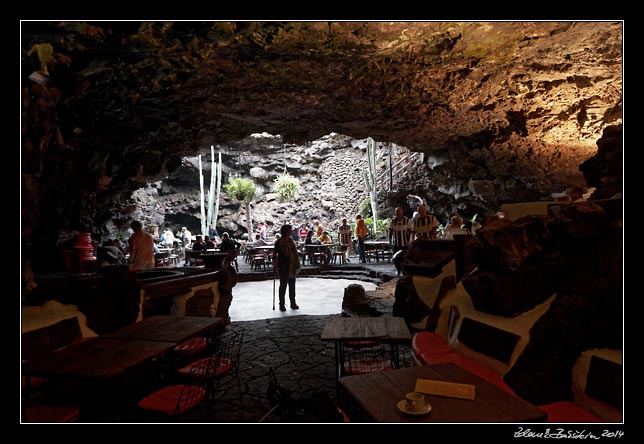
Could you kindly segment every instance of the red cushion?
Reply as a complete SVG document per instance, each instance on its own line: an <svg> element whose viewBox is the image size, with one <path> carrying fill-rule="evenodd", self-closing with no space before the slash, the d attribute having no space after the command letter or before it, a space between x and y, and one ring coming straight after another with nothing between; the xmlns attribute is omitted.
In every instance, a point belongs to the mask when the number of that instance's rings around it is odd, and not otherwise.
<svg viewBox="0 0 644 444"><path fill-rule="evenodd" d="M412 339L412 348L414 353L422 360L429 363L429 355L440 353L449 353L454 351L440 334L433 332L417 332Z"/></svg>
<svg viewBox="0 0 644 444"><path fill-rule="evenodd" d="M34 405L25 408L24 411L23 417L25 421L35 423L69 422L75 422L79 420L80 411L78 407L51 405Z"/></svg>
<svg viewBox="0 0 644 444"><path fill-rule="evenodd" d="M548 417L546 422L559 423L574 423L597 422L603 422L601 418L598 417L571 401L561 401L539 406L539 408L547 413Z"/></svg>
<svg viewBox="0 0 644 444"><path fill-rule="evenodd" d="M463 356L456 352L451 352L447 353L426 354L420 357L421 361L426 364L431 364L448 363L453 362L461 356Z"/></svg>
<svg viewBox="0 0 644 444"><path fill-rule="evenodd" d="M32 376L30 382L30 389L33 389L44 386L50 382L50 380L46 378L34 376ZM26 383L26 378L27 377L23 376L21 377L22 389L25 389Z"/></svg>
<svg viewBox="0 0 644 444"><path fill-rule="evenodd" d="M356 375L381 372L388 371L392 371L392 366L391 362L385 362L375 359L366 359L362 360L354 360L351 362L345 362L344 367L346 375Z"/></svg>
<svg viewBox="0 0 644 444"><path fill-rule="evenodd" d="M501 375L470 358L459 353L450 361L489 382L516 396L516 394L503 380Z"/></svg>
<svg viewBox="0 0 644 444"><path fill-rule="evenodd" d="M233 362L226 358L207 357L200 359L185 366L178 370L178 373L182 375L191 376L199 378L206 378L205 371L206 367L204 364L207 360L211 360L209 369L210 377L215 377L220 376L228 372L233 366ZM192 369L197 368L197 371Z"/></svg>
<svg viewBox="0 0 644 444"><path fill-rule="evenodd" d="M172 385L159 390L149 395L138 402L138 407L145 410L149 410L159 412L171 416L185 412L196 405L204 399L205 395L205 390L200 387L191 387L195 392L193 397L186 402L178 403L184 385Z"/></svg>
<svg viewBox="0 0 644 444"><path fill-rule="evenodd" d="M191 355L204 351L207 345L207 341L206 338L200 337L196 337L184 342L173 349L178 353L182 355Z"/></svg>

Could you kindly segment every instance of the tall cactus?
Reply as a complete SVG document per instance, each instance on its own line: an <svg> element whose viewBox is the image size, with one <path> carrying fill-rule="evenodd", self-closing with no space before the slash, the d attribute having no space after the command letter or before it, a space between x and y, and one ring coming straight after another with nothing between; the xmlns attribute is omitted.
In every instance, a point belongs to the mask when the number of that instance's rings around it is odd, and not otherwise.
<svg viewBox="0 0 644 444"><path fill-rule="evenodd" d="M221 152L219 152L219 161L215 163L214 156L214 146L211 145L211 176L208 202L207 227L211 225L216 227L218 216L219 202L220 196L222 163L221 156Z"/></svg>
<svg viewBox="0 0 644 444"><path fill-rule="evenodd" d="M364 172L365 185L370 194L370 199L373 218L373 230L374 236L377 232L377 222L378 218L377 211L377 183L376 160L376 142L371 137L367 137L367 159L369 172Z"/></svg>
<svg viewBox="0 0 644 444"><path fill-rule="evenodd" d="M219 153L219 162L214 162L214 146L211 145L211 168L210 185L208 194L207 215L205 209L204 189L201 155L199 155L200 194L201 202L201 234L205 235L208 234L208 227L211 225L216 226L216 222L218 217L219 202L221 183L221 153Z"/></svg>
<svg viewBox="0 0 644 444"><path fill-rule="evenodd" d="M201 234L207 233L206 228L206 220L204 200L204 182L202 168L202 157L199 153L198 160L199 171L200 189L200 208L201 230Z"/></svg>

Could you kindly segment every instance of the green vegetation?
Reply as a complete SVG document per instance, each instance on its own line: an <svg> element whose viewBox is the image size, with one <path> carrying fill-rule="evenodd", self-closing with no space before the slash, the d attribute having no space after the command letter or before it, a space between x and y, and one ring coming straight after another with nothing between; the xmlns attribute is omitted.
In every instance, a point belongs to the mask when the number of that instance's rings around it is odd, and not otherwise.
<svg viewBox="0 0 644 444"><path fill-rule="evenodd" d="M359 214L361 214L364 218L371 217L371 202L370 198L366 198L360 203L359 208Z"/></svg>
<svg viewBox="0 0 644 444"><path fill-rule="evenodd" d="M278 195L280 202L290 202L295 200L297 196L300 185L299 179L293 176L288 173L284 173L275 179L275 190Z"/></svg>
<svg viewBox="0 0 644 444"><path fill-rule="evenodd" d="M35 52L36 52L41 66L41 72L45 75L49 75L47 67L47 63L49 63L52 58L53 52L53 46L48 43L41 44L34 44L27 54L29 56Z"/></svg>
<svg viewBox="0 0 644 444"><path fill-rule="evenodd" d="M391 218L387 218L383 220L378 219L377 224L377 229L374 234L372 229L373 225L373 218L369 217L364 219L369 229L368 235L367 237L371 239L379 237L384 234L386 235L388 231L391 222Z"/></svg>
<svg viewBox="0 0 644 444"><path fill-rule="evenodd" d="M252 222L250 210L250 202L255 198L256 192L256 188L254 183L251 179L243 178L229 178L228 182L225 186L226 191L230 194L231 198L235 200L239 200L244 202L246 211L247 227L249 236L253 233Z"/></svg>

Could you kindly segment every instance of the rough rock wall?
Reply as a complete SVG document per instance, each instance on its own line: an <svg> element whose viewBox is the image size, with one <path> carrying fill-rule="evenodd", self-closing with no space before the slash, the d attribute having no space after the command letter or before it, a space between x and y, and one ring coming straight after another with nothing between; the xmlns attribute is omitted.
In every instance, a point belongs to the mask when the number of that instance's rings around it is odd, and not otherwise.
<svg viewBox="0 0 644 444"><path fill-rule="evenodd" d="M379 141L393 142L427 154L424 168L445 179L438 185L426 178L421 180L422 189L438 193L439 205L460 208L464 203L451 200L450 195L467 193L526 201L545 191L560 191L571 183L584 184L577 166L595 154L595 144L606 126L622 122L622 24L618 22L344 22L336 23L296 22L151 22L34 22L23 24L21 85L23 93L22 198L30 204L23 206L24 260L40 270L55 254L59 234L75 230L106 234L110 228L126 225L137 207L130 197L134 190L161 180L180 167L182 159L215 144L233 144L253 133L281 134L286 144L302 144L334 131L361 139L370 136Z"/></svg>

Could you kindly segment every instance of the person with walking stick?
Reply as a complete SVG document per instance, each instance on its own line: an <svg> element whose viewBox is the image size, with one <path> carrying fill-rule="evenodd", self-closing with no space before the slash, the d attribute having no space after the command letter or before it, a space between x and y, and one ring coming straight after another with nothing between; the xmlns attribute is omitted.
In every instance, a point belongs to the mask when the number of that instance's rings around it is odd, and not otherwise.
<svg viewBox="0 0 644 444"><path fill-rule="evenodd" d="M286 289L288 285L289 292L290 308L294 310L300 309L295 300L295 286L296 276L301 268L297 247L291 237L292 227L290 224L284 224L280 230L281 237L275 242L273 252L273 267L280 280L279 291L279 311L286 311L285 300Z"/></svg>

